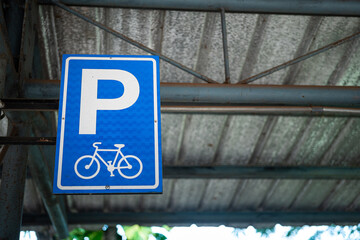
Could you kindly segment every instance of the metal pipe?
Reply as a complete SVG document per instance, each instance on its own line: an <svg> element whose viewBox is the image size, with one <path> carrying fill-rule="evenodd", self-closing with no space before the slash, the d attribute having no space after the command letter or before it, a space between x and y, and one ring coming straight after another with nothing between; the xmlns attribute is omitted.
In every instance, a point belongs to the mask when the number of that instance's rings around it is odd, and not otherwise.
<svg viewBox="0 0 360 240"><path fill-rule="evenodd" d="M266 115L289 116L308 116L319 117L326 116L349 117L360 117L360 108L348 108L312 106L305 107L299 106L190 106L180 106L175 103L171 103L170 105L161 106L161 112L164 113L191 114L216 114L239 115L243 114L246 115ZM21 99L16 106L15 104L2 109L9 111L58 111L58 100L48 99L48 103L46 98L37 103L32 99ZM48 145L53 143L56 139L45 138L41 137L35 138L28 138L24 137L20 138L6 137L0 137L0 144L7 144L26 145L30 144L41 145ZM31 102L30 108L27 108L27 101Z"/></svg>
<svg viewBox="0 0 360 240"><path fill-rule="evenodd" d="M163 83L160 87L160 97L163 106L170 105L191 105L195 106L208 105L223 105L232 106L236 105L257 106L312 106L335 107L360 107L360 87L347 87L325 86L305 86L265 85L234 85L224 84L220 85L210 84L179 84Z"/></svg>
<svg viewBox="0 0 360 240"><path fill-rule="evenodd" d="M306 54L298 57L274 67L262 72L245 79L240 81L239 84L244 84L249 83L261 78L269 75L280 70L295 64L305 60L319 54L336 47L350 41L360 37L360 32L358 32L354 34L346 37L335 42L329 44Z"/></svg>
<svg viewBox="0 0 360 240"><path fill-rule="evenodd" d="M0 145L55 145L56 143L56 137L15 137L7 136L5 137L0 137Z"/></svg>
<svg viewBox="0 0 360 240"><path fill-rule="evenodd" d="M135 8L146 9L158 9L181 10L208 11L217 11L222 8L229 12L252 13L269 13L292 14L323 15L352 16L359 16L360 12L360 2L356 0L346 0L348 1L336 0L321 1L313 0L294 0L290 1L278 0L274 0L270 1L266 0L244 0L240 1L228 0L170 0L166 1L160 0L150 0L152 1L136 0L129 1L123 0L62 0L61 2L68 5L87 6L110 7ZM39 0L38 2L42 4L51 4L52 0Z"/></svg>
<svg viewBox="0 0 360 240"><path fill-rule="evenodd" d="M223 224L227 225L236 224L244 224L247 226L256 223L263 224L261 223L273 224L277 223L282 224L333 224L358 224L360 217L360 211L347 212L339 211L334 212L308 211L300 211L296 212L286 211L278 211L274 212L264 211L227 211L223 212L219 211L206 212L197 211L193 212L126 212L102 213L90 212L73 213L68 215L69 224L73 225L82 224L117 224L130 225L134 224L155 225L169 224L169 225L198 223L199 224ZM28 214L24 216L23 226L32 226L49 225L49 219L46 215L40 214Z"/></svg>
<svg viewBox="0 0 360 240"><path fill-rule="evenodd" d="M291 167L285 166L258 166L254 167L242 166L221 166L207 167L201 166L179 167L164 166L164 178L177 179L251 179L360 179L360 175L359 174L360 168L348 167L314 167L308 166L304 167L296 166Z"/></svg>
<svg viewBox="0 0 360 240"><path fill-rule="evenodd" d="M224 61L225 79L225 83L229 83L230 82L230 78L229 61L228 51L227 38L226 22L225 15L225 11L223 7L221 10L221 21L222 33L223 47Z"/></svg>
<svg viewBox="0 0 360 240"><path fill-rule="evenodd" d="M360 117L360 108L346 108L324 107L303 107L293 106L289 107L279 106L161 106L161 112L164 113L193 114L216 114L239 115L243 114L246 115L266 115L289 116L309 116L316 117L329 116L346 117Z"/></svg>
<svg viewBox="0 0 360 240"><path fill-rule="evenodd" d="M252 166L245 166L195 166L185 167L175 166L164 166L163 173L163 177L166 179L349 179L347 180L356 179L360 179L359 173L360 169L359 167L335 167L323 166L319 167L309 166ZM31 179L31 175L27 173L26 178ZM2 168L0 168L0 177L3 171Z"/></svg>
<svg viewBox="0 0 360 240"><path fill-rule="evenodd" d="M163 107L168 106L181 106L185 105L192 106L242 106L304 106L309 107L314 106L331 107L354 108L360 107L360 87L319 86L285 85L243 85L221 84L194 84L172 83L160 83L160 98ZM39 80L33 81L26 81L25 92L25 97L30 98L59 98L59 81Z"/></svg>
<svg viewBox="0 0 360 240"><path fill-rule="evenodd" d="M204 81L210 83L218 83L208 77L197 72L172 59L154 50L149 48L142 44L130 38L125 35L110 28L88 17L73 9L72 9L61 3L53 0L52 2L57 6L72 14L93 25L101 29L110 34L119 38L136 47L153 55L157 55L161 59L178 68Z"/></svg>
<svg viewBox="0 0 360 240"><path fill-rule="evenodd" d="M59 105L59 100L57 99L1 99L0 102L0 109L5 110L12 110L31 111L53 111L58 109Z"/></svg>

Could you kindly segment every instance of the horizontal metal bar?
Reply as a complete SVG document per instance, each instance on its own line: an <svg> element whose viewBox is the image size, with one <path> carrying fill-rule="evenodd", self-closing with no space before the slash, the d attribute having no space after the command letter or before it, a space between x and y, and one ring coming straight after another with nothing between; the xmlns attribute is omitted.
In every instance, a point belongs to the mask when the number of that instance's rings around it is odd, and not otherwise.
<svg viewBox="0 0 360 240"><path fill-rule="evenodd" d="M325 107L316 107L286 106L161 106L161 112L164 113L193 114L216 114L239 115L265 115L288 116L304 116L321 117L325 116L332 117L360 117L360 108L347 108Z"/></svg>
<svg viewBox="0 0 360 240"><path fill-rule="evenodd" d="M196 105L247 105L269 106L273 105L282 106L315 106L338 107L360 107L360 87L345 87L323 86L279 85L240 85L218 84L177 84L163 83L160 88L160 92L161 102L165 105L168 103L186 103Z"/></svg>
<svg viewBox="0 0 360 240"><path fill-rule="evenodd" d="M360 179L360 167L330 167L326 166L322 167L298 166L291 167L287 166L280 167L268 166L259 166L255 167L241 166L218 166L214 167L198 166L185 167L181 166L165 166L163 169L163 177L166 179L326 179L330 180L337 179L342 179L353 180ZM0 167L0 173L2 173L2 169ZM29 174L27 178L31 177Z"/></svg>
<svg viewBox="0 0 360 240"><path fill-rule="evenodd" d="M315 107L283 106L182 106L175 103L168 103L164 106L161 106L161 113L168 113L191 114L225 114L232 115L230 114L238 115L242 114L247 115L266 115L289 116L310 116L319 117L325 116L356 117L360 117L360 108L347 108L325 107ZM0 103L0 108L7 111L58 111L59 99L3 99Z"/></svg>
<svg viewBox="0 0 360 240"><path fill-rule="evenodd" d="M160 98L163 106L188 105L195 106L208 105L225 105L229 106L233 105L260 106L269 106L273 105L280 106L313 106L353 108L360 107L360 87L323 86L291 85L243 85L221 84L194 84L172 83L160 83ZM27 80L25 90L25 97L30 98L59 98L59 85L60 81L46 80Z"/></svg>
<svg viewBox="0 0 360 240"><path fill-rule="evenodd" d="M4 99L0 100L0 108L4 110L11 110L32 111L37 111L35 110L42 111L53 111L58 110L59 104L59 100L57 99Z"/></svg>
<svg viewBox="0 0 360 240"><path fill-rule="evenodd" d="M286 224L316 225L317 224L357 224L360 218L360 212L310 212L308 211L300 212L238 212L234 211L230 212L201 212L198 211L194 212L123 212L99 213L95 212L91 213L87 212L68 214L68 224L72 225L81 224L122 224L126 225L135 224L153 225L162 224L172 225L177 224L226 224L240 224L250 225L255 223ZM23 226L31 226L50 225L49 216L42 214L24 214L23 219Z"/></svg>
<svg viewBox="0 0 360 240"><path fill-rule="evenodd" d="M170 167L168 166L164 168L164 178L181 178L185 179L194 178L199 179L203 178L220 179L360 179L360 168L352 167L296 167L279 167L265 166L259 167L231 166L203 167Z"/></svg>
<svg viewBox="0 0 360 240"><path fill-rule="evenodd" d="M0 145L55 145L56 143L56 137L13 137L7 136L9 137L0 137Z"/></svg>
<svg viewBox="0 0 360 240"><path fill-rule="evenodd" d="M228 0L172 0L168 1L158 0L150 0L146 1L142 0L134 0L130 1L120 0L62 0L61 2L68 5L87 6L113 7L132 8L184 10L207 11L217 11L223 7L226 12L255 13L271 13L294 14L324 15L359 16L360 12L360 2L355 0L349 0L345 1L337 0L320 1L314 0L286 0L274 0L270 1L266 0L244 0L240 1ZM38 2L42 4L51 4L52 0L39 0Z"/></svg>
<svg viewBox="0 0 360 240"><path fill-rule="evenodd" d="M167 104L167 105L161 107L161 112L164 113L191 114L216 114L239 115L265 115L288 116L306 116L321 117L325 116L332 117L360 117L360 108L345 108L331 107L311 106L307 107L295 106L190 106L184 106L176 105L176 103ZM3 99L3 110L10 111L57 111L59 101L56 99Z"/></svg>

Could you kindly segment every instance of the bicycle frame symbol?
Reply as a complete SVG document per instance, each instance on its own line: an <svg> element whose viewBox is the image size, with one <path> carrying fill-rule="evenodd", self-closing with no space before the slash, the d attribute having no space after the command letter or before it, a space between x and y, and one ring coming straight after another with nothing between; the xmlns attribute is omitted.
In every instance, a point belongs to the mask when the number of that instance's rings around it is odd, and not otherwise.
<svg viewBox="0 0 360 240"><path fill-rule="evenodd" d="M137 157L133 155L124 155L120 150L126 145L122 144L113 144L118 149L99 149L98 145L103 144L100 142L94 142L93 146L95 150L93 155L85 155L78 158L74 165L74 169L77 176L83 179L91 179L95 177L99 173L100 169L100 161L106 166L108 171L110 172L110 176L112 177L116 176L113 173L116 168L121 176L127 179L133 179L137 177L141 174L143 167L141 160ZM105 161L99 154L99 152L116 152L115 158L111 161ZM115 168L116 161L120 154L121 158L118 162Z"/></svg>

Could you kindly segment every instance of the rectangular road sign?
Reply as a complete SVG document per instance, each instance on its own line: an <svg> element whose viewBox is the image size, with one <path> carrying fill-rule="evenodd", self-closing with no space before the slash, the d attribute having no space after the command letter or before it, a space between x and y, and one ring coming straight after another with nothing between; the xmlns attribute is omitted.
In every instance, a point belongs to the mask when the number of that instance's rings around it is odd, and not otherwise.
<svg viewBox="0 0 360 240"><path fill-rule="evenodd" d="M159 72L159 58L155 56L118 56L96 55L64 55L63 59L57 140L56 160L53 189L53 193L141 193L162 192L160 115Z"/></svg>

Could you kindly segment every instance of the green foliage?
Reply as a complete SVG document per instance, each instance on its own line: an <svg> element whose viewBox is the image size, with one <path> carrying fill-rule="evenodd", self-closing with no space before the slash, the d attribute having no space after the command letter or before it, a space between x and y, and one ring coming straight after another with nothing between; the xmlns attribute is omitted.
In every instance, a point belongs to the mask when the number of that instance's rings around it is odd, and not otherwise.
<svg viewBox="0 0 360 240"><path fill-rule="evenodd" d="M145 227L137 225L132 225L134 226L125 226L123 227L127 238L129 240L148 240L149 236L152 232L151 228L149 227Z"/></svg>
<svg viewBox="0 0 360 240"><path fill-rule="evenodd" d="M150 235L154 236L156 240L165 240L168 238L164 235L159 233L156 233L152 232L151 227L140 226L138 225L135 225L131 226L123 226L127 240L148 240ZM105 233L101 230L97 231L92 231L86 230L82 228L75 228L69 233L69 237L65 240L85 240L83 239L87 238L90 240L102 240ZM114 239L118 240L122 240L122 237L116 233L113 234L115 234ZM165 225L161 227L170 232L171 228Z"/></svg>
<svg viewBox="0 0 360 240"><path fill-rule="evenodd" d="M67 240L82 240L86 237L90 238L88 239L91 240L102 240L103 232L102 230L96 231L92 231L86 230L82 228L74 228L69 234L69 238L68 236Z"/></svg>
<svg viewBox="0 0 360 240"><path fill-rule="evenodd" d="M168 238L162 234L158 233L153 233L150 227L146 227L137 225L132 225L134 226L123 226L126 236L128 240L148 240L148 239L150 235L154 236L156 240L165 240ZM172 228L167 227L169 226L164 225L163 228L168 231Z"/></svg>
<svg viewBox="0 0 360 240"><path fill-rule="evenodd" d="M162 234L158 233L153 233L152 235L154 236L156 240L165 240L168 238Z"/></svg>

